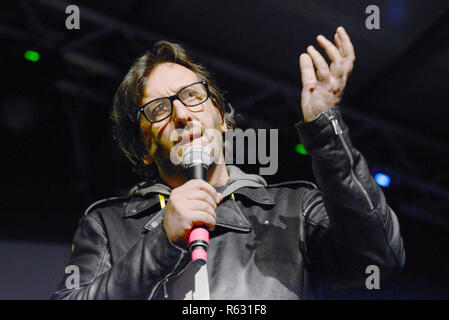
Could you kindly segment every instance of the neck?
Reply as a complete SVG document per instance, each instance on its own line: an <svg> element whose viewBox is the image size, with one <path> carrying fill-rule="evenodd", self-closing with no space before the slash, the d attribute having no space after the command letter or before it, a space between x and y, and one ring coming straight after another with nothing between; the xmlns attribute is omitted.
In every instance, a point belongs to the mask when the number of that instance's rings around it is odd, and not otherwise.
<svg viewBox="0 0 449 320"><path fill-rule="evenodd" d="M208 170L208 181L212 186L217 187L224 186L227 182L229 178L229 175L226 168L225 164L221 164L213 166Z"/></svg>

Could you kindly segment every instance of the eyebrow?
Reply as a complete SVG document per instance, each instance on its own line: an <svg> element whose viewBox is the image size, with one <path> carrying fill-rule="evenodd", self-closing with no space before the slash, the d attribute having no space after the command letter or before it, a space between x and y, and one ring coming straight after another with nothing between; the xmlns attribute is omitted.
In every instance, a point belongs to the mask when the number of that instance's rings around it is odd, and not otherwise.
<svg viewBox="0 0 449 320"><path fill-rule="evenodd" d="M143 102L141 106L142 106L149 102L154 100L169 97L167 96L151 97L152 96L148 97L145 98L144 93L142 96L142 102ZM175 92L175 94L182 88L184 87L182 86L180 87Z"/></svg>
<svg viewBox="0 0 449 320"><path fill-rule="evenodd" d="M202 79L197 79L199 80L196 80L187 84L177 87L174 92L175 92L174 94L178 93L182 88L184 88L189 85L199 81L202 81ZM153 100L169 97L170 96L163 96L154 98L146 99L147 100L146 102L142 104L142 106L147 103ZM142 102L144 99L144 95L142 95Z"/></svg>

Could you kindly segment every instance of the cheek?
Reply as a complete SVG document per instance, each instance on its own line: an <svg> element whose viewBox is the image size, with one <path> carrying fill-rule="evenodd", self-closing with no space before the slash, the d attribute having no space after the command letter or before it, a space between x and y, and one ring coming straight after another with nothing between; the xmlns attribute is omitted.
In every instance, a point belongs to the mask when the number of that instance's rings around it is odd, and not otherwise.
<svg viewBox="0 0 449 320"><path fill-rule="evenodd" d="M146 147L151 143L152 137L151 129L151 125L148 124L141 121L140 124L140 128L144 142Z"/></svg>
<svg viewBox="0 0 449 320"><path fill-rule="evenodd" d="M209 114L214 116L208 117L207 118L207 124L208 128L212 128L219 129L222 122L222 118L220 112L217 107L214 106L213 103L209 102L207 107L207 111L206 114Z"/></svg>
<svg viewBox="0 0 449 320"><path fill-rule="evenodd" d="M170 123L165 123L165 122L160 125L144 125L146 124L141 125L141 128L146 148L150 155L153 156L157 153L159 149L169 149L174 144L170 140L169 132L171 132L170 127Z"/></svg>
<svg viewBox="0 0 449 320"><path fill-rule="evenodd" d="M141 130L145 146L146 152L147 152L152 156L154 155L157 149L157 139L156 139L158 131L159 131L157 127L148 123L142 123L141 121Z"/></svg>

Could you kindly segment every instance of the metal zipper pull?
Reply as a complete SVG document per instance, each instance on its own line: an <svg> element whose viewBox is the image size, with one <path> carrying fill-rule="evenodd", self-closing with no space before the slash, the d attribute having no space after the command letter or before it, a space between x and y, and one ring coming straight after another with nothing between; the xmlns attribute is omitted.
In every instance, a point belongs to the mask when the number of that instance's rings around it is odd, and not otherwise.
<svg viewBox="0 0 449 320"><path fill-rule="evenodd" d="M168 297L167 289L166 285L168 281L168 278L166 278L166 280L165 278L163 282L164 294L164 298L167 299Z"/></svg>
<svg viewBox="0 0 449 320"><path fill-rule="evenodd" d="M174 272L178 267L182 260L185 254L185 250L183 251L182 251L180 256L175 266L171 272L163 279L156 284L153 288L149 296L148 300L152 299L156 291L159 287L162 283L164 287L164 297L167 298L168 298L168 292L167 294L166 284L168 281L168 279ZM188 264L177 274L178 275L182 272L187 268Z"/></svg>
<svg viewBox="0 0 449 320"><path fill-rule="evenodd" d="M341 128L339 124L337 119L336 119L333 115L329 117L329 121L330 120L332 125L334 129L335 134L338 135L339 135L343 133Z"/></svg>

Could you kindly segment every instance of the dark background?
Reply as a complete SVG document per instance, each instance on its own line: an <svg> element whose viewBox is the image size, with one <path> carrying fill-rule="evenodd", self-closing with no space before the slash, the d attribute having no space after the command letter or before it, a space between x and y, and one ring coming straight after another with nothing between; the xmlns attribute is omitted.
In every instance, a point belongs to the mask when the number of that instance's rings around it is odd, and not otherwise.
<svg viewBox="0 0 449 320"><path fill-rule="evenodd" d="M211 70L237 112L237 125L241 128L279 128L279 171L275 176L264 176L270 182L301 179L314 181L309 157L295 152L295 146L300 142L293 125L300 119L300 81L298 58L320 33L331 39L338 25L344 26L351 37L356 51L355 68L345 91L342 111L354 144L366 157L373 173L382 172L391 176L391 185L383 191L399 218L407 255L407 263L403 272L376 291L353 290L337 293L330 298L405 299L449 299L449 170L448 121L449 76L449 2L432 0L337 1L333 0L185 1L176 0L82 1L30 0L26 1L5 1L0 3L0 67L1 73L0 120L2 163L0 242L0 299L48 299L62 277L78 221L89 204L104 197L124 194L138 179L112 139L108 117L114 92L133 61L157 40L163 39L184 44L197 60ZM67 30L65 8L71 4L79 5L81 13L80 30ZM367 30L365 8L373 3L380 8L380 30ZM26 60L23 54L28 50L39 51L40 59L37 63ZM255 164L243 167L248 172L259 172Z"/></svg>

